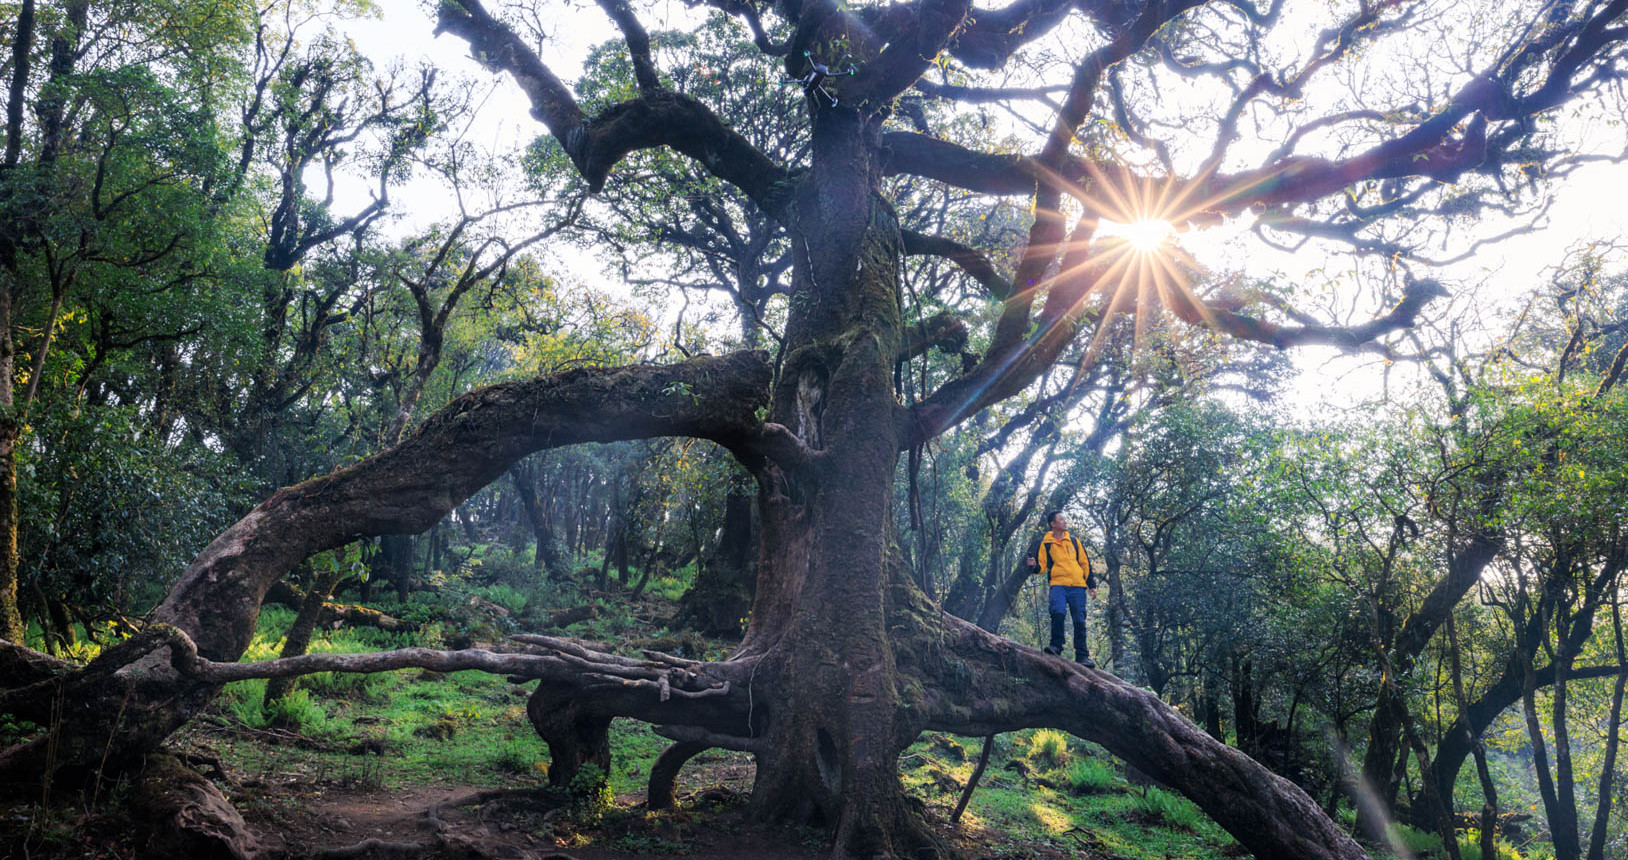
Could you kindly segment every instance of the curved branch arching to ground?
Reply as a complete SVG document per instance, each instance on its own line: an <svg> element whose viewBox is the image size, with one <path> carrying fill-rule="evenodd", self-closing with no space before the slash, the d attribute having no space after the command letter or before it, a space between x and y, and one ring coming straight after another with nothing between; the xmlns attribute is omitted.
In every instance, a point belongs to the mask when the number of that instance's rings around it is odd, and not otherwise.
<svg viewBox="0 0 1628 860"><path fill-rule="evenodd" d="M476 389L441 409L402 442L352 466L277 492L216 538L195 559L154 614L154 621L181 630L205 659L226 663L237 660L249 643L262 600L271 586L308 555L364 537L422 532L531 452L570 444L677 435L711 439L748 456L766 433L755 412L767 402L772 369L764 352L744 352L668 365L580 369ZM160 649L140 655L123 648L119 664L102 660L75 676L58 676L42 682L72 687L53 749L41 740L0 752L0 773L40 776L50 761L69 778L92 778L102 766L123 767L153 749L212 700L223 678L179 672Z"/></svg>

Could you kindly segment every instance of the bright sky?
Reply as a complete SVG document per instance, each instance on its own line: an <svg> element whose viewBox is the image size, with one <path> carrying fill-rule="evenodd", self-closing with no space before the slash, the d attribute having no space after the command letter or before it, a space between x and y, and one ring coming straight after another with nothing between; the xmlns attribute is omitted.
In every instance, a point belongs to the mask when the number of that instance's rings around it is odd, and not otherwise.
<svg viewBox="0 0 1628 860"><path fill-rule="evenodd" d="M1543 230L1487 246L1465 262L1441 270L1418 269L1460 291L1472 285L1484 285L1475 302L1509 302L1544 280L1544 270L1558 262L1569 248L1582 241L1622 236L1621 191L1628 188L1628 165L1588 165L1555 189L1556 199ZM529 115L529 104L506 77L494 76L469 57L465 42L452 36L432 37L433 24L424 6L409 0L381 0L383 18L346 22L342 28L377 65L432 63L443 75L476 80L485 97L467 137L490 151L508 151L533 139L543 127ZM1342 271L1350 265L1317 249L1294 255L1273 251L1247 234L1247 225L1241 223L1178 238L1186 250L1212 272L1244 271L1252 276L1275 276L1290 284L1303 284L1325 277L1323 270ZM1294 357L1303 374L1288 407L1299 413L1339 410L1397 383L1398 374L1382 372L1375 356L1344 356L1332 349L1301 348ZM590 46L617 35L596 9L585 4L569 11L542 51L544 61L562 78L574 79ZM445 189L423 178L397 193L395 228L405 234L454 213ZM609 269L610 260L597 260L586 252L553 248L554 261L583 283L621 293L620 281ZM681 26L694 15L681 2L665 1L638 8L650 30ZM1598 134L1600 151L1621 152L1620 128ZM366 200L367 182L357 178L343 189L356 200ZM1487 219L1471 228L1491 235L1507 228Z"/></svg>

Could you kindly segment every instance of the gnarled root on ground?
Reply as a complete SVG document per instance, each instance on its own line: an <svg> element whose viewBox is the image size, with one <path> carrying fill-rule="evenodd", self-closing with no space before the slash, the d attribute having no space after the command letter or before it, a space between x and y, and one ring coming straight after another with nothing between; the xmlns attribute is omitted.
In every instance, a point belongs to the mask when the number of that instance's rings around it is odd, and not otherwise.
<svg viewBox="0 0 1628 860"><path fill-rule="evenodd" d="M259 843L238 812L209 779L185 766L173 755L161 753L148 756L135 793L133 806L142 827L147 833L146 850L150 857L183 857L189 860L250 860L259 853Z"/></svg>

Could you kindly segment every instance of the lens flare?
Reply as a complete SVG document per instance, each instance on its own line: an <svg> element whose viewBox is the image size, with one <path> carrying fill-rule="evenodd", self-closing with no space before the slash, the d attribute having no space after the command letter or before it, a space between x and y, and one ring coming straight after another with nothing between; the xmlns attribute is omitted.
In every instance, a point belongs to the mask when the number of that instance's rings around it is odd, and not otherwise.
<svg viewBox="0 0 1628 860"><path fill-rule="evenodd" d="M1174 229L1168 221L1157 219L1145 219L1124 223L1105 220L1099 223L1098 232L1101 236L1120 239L1129 244L1133 250L1142 253L1152 253L1160 250L1174 234Z"/></svg>

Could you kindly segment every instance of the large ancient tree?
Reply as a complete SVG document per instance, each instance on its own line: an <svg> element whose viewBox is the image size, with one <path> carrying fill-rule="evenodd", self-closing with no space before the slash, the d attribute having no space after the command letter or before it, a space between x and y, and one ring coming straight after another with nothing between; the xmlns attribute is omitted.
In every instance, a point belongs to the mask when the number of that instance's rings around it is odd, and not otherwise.
<svg viewBox="0 0 1628 860"><path fill-rule="evenodd" d="M998 637L940 611L910 582L895 551L889 501L899 454L1025 389L1075 341L1119 315L1167 311L1191 324L1284 347L1318 342L1356 348L1408 327L1441 287L1413 277L1367 323L1327 325L1285 306L1251 316L1235 295L1206 294L1161 257L1096 237L1100 221L1162 220L1193 230L1236 216L1255 216L1272 236L1320 236L1395 260L1412 252L1396 228L1508 201L1573 162L1544 118L1621 77L1628 1L1483 5L1362 1L1323 26L1293 17L1284 3L1021 0L988 10L957 0L847 6L822 0L706 0L716 12L745 18L760 50L796 79L822 65L855 73L806 86L807 162L780 164L756 149L718 113L669 83L632 5L598 0L625 38L632 78L627 97L590 115L509 21L474 0L442 0L438 30L468 42L476 59L512 78L590 189L599 189L630 152L666 146L740 191L790 235L793 271L783 360L748 352L657 367L582 370L484 389L460 398L394 447L353 467L276 493L200 554L156 614L165 625L76 675L12 649L0 664L6 686L60 684L68 705L55 749L38 742L0 755L0 773L36 772L50 754L62 770L126 761L154 748L231 678L335 669L367 671L409 665L482 668L540 679L528 713L553 752L551 778L567 782L582 764L608 760L607 726L618 715L649 721L677 742L652 778L656 798L685 759L710 746L752 751L758 764L751 805L760 817L829 825L838 857L914 856L942 847L900 790L897 755L924 729L979 735L1034 726L1053 726L1097 742L1191 798L1261 858L1354 858L1366 856L1297 787L1210 737L1145 691ZM362 536L422 531L529 452L569 443L683 434L718 441L756 477L763 538L755 603L741 650L722 663L623 657L558 640L534 639L498 652L413 652L237 665L266 590L306 555ZM919 253L947 257L988 289L995 312L978 360L926 398L904 405L894 393L895 365L910 350L900 260ZM1006 264L949 238L914 231L889 201L899 175L1030 202L1027 239ZM972 106L1003 101L1048 124L1026 153L978 151L935 136L919 112L910 126L889 119L910 93ZM1308 114L1306 95L1365 57L1429 56L1453 34L1471 34L1446 53L1479 65L1412 77L1413 89ZM1045 46L1051 64L1025 63L1015 86L995 77ZM1178 96L1187 82L1222 98Z"/></svg>

